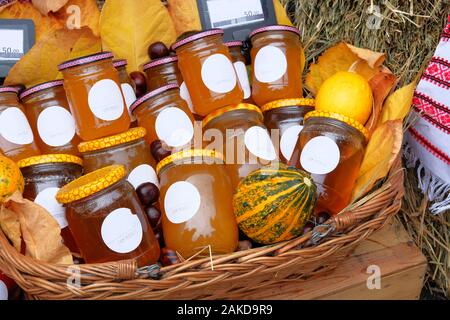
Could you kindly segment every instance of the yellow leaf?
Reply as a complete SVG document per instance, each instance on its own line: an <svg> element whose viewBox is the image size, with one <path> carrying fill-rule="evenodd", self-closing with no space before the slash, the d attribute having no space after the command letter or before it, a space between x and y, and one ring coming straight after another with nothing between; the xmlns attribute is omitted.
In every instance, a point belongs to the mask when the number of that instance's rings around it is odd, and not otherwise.
<svg viewBox="0 0 450 320"><path fill-rule="evenodd" d="M60 76L57 68L58 64L70 59L98 52L101 44L100 39L94 36L89 28L83 27L82 29L76 30L60 29L50 34L37 43L34 47L13 66L5 80L5 84L9 85L18 84L22 84L28 87L44 82L54 80Z"/></svg>
<svg viewBox="0 0 450 320"><path fill-rule="evenodd" d="M365 155L360 168L357 181L353 191L353 200L357 199L369 191L378 180L386 177L394 161L400 152L403 138L403 124L401 120L395 120L391 121L387 121L375 130L366 148Z"/></svg>
<svg viewBox="0 0 450 320"><path fill-rule="evenodd" d="M46 15L50 12L55 12L62 8L67 2L69 0L32 0L32 4L42 13L40 14Z"/></svg>
<svg viewBox="0 0 450 320"><path fill-rule="evenodd" d="M106 47L113 51L117 58L123 58L128 60L128 72L138 71L142 64L149 60L148 53L148 46L155 42L160 41L169 46L176 40L176 32L173 23L167 10L160 0L140 0L128 1L125 6L122 0L106 0L101 13L100 24L101 38Z"/></svg>
<svg viewBox="0 0 450 320"><path fill-rule="evenodd" d="M346 45L352 50L353 54L354 53L360 58L366 61L371 68L376 68L381 66L385 60L385 54L383 53L371 51L371 50L363 48L359 48L349 44Z"/></svg>
<svg viewBox="0 0 450 320"><path fill-rule="evenodd" d="M415 87L416 89L416 83L415 81L397 90L390 95L389 96L384 103L381 120L383 122L390 120L403 120L409 113L413 98Z"/></svg>
<svg viewBox="0 0 450 320"><path fill-rule="evenodd" d="M279 0L275 0L273 1L276 15L278 25L279 24L284 25L288 25L292 26L292 23L287 15L286 11L282 4L281 4Z"/></svg>
<svg viewBox="0 0 450 320"><path fill-rule="evenodd" d="M31 3L25 2L17 2L10 6L0 12L0 19L30 19L34 21L36 32L36 42L37 42L48 34L64 26L60 21L53 16L43 16Z"/></svg>
<svg viewBox="0 0 450 320"><path fill-rule="evenodd" d="M100 16L100 12L97 6L96 0L69 0L63 8L54 14L59 19L65 24L68 29L78 29L84 26L89 27L96 36L100 36L99 24Z"/></svg>

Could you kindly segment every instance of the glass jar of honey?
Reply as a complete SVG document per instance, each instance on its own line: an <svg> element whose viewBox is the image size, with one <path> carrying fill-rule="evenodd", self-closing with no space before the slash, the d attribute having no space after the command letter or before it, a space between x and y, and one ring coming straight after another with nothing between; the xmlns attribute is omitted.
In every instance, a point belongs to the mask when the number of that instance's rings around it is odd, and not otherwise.
<svg viewBox="0 0 450 320"><path fill-rule="evenodd" d="M72 114L74 116L77 126L77 133L80 138L85 141L92 140L126 131L130 125L130 120L122 91L118 73L114 67L112 62L113 54L109 52L102 52L96 54L64 62L58 66L64 77L64 86Z"/></svg>
<svg viewBox="0 0 450 320"><path fill-rule="evenodd" d="M263 115L259 107L249 104L242 103L237 105L223 108L216 111L207 116L203 121L203 133L205 144L212 140L211 145L205 146L208 149L212 149L224 154L225 158L225 168L231 180L233 190L236 189L240 181L253 171L259 169L262 165L266 165L273 161L277 160L277 153L268 131L263 122Z"/></svg>
<svg viewBox="0 0 450 320"><path fill-rule="evenodd" d="M277 136L279 137L280 159L283 163L287 164L291 157L298 139L298 137L304 125L304 116L309 112L314 110L315 103L314 99L301 98L297 99L289 99L277 100L264 105L261 109L264 114L264 121L266 126L269 131L278 130Z"/></svg>
<svg viewBox="0 0 450 320"><path fill-rule="evenodd" d="M131 113L129 109L132 103L137 99L136 96L135 90L134 90L132 81L128 73L126 68L127 64L127 60L123 59L117 59L113 61L113 65L119 73L119 82L121 83L121 87L127 108L129 114L132 128L136 126L136 120Z"/></svg>
<svg viewBox="0 0 450 320"><path fill-rule="evenodd" d="M269 102L281 99L301 98L303 96L302 89L302 74L304 66L302 58L304 54L300 39L300 32L296 27L276 25L257 29L250 34L252 45L251 56L253 67L252 98L258 106L262 106Z"/></svg>
<svg viewBox="0 0 450 320"><path fill-rule="evenodd" d="M121 165L112 165L92 172L76 180L61 188L56 197L58 201L66 206L66 214L70 229L86 263L100 263L124 260L135 260L139 267L154 264L159 258L160 250L159 245L147 220L145 214L134 189L125 179L126 173L125 168Z"/></svg>
<svg viewBox="0 0 450 320"><path fill-rule="evenodd" d="M338 214L350 203L353 188L357 178L364 155L368 132L363 125L348 117L334 113L319 111L312 111L305 116L305 124L297 142L290 164L309 172L317 186L318 196L315 212L326 212L332 215Z"/></svg>
<svg viewBox="0 0 450 320"><path fill-rule="evenodd" d="M18 161L22 159L38 155L41 153L35 141L34 134L24 112L22 105L19 102L17 94L19 89L15 87L0 86L0 149L2 154L10 158L14 161Z"/></svg>
<svg viewBox="0 0 450 320"><path fill-rule="evenodd" d="M146 129L138 127L131 129L124 133L100 139L87 142L83 142L78 146L83 158L85 172L89 173L110 165L117 164L124 165L128 176L127 179L137 189L142 183L151 182L158 186L158 182L156 173L154 169L156 164L151 155L149 144L144 139L146 133Z"/></svg>
<svg viewBox="0 0 450 320"><path fill-rule="evenodd" d="M160 206L163 212L162 223L164 239L167 246L181 254L186 259L196 254L203 256L208 256L211 250L211 254L223 254L232 252L236 249L238 242L238 230L232 206L232 197L233 191L223 165L223 156L211 150L191 149L173 154L160 162L157 167L157 171L160 178L161 186Z"/></svg>
<svg viewBox="0 0 450 320"><path fill-rule="evenodd" d="M201 116L206 116L211 112L220 108L242 102L243 98L243 93L236 74L228 48L223 44L223 35L224 31L219 29L214 29L195 34L177 42L171 48L176 51L179 60L178 65L189 92L196 94L191 96L195 112Z"/></svg>
<svg viewBox="0 0 450 320"><path fill-rule="evenodd" d="M229 52L232 58L233 63L242 89L244 93L244 100L247 102L251 97L251 89L246 64L246 60L242 52L243 41L231 41L224 44L229 48Z"/></svg>
<svg viewBox="0 0 450 320"><path fill-rule="evenodd" d="M77 147L80 140L76 134L76 128L75 121L70 112L62 80L58 80L40 84L23 91L20 95L20 99L24 105L27 117L34 132L38 146L43 154L68 154L79 155Z"/></svg>
<svg viewBox="0 0 450 320"><path fill-rule="evenodd" d="M76 156L64 154L48 154L50 155L37 156L21 160L18 164L24 177L25 185L23 196L27 199L36 203L48 211L55 219L58 223L61 229L61 235L66 246L74 253L79 253L78 248L70 231L66 217L66 210L56 199L56 195L61 187L81 177L83 169L82 164L82 160Z"/></svg>
<svg viewBox="0 0 450 320"><path fill-rule="evenodd" d="M138 125L147 129L146 141L150 144L156 140L160 140L165 143L168 147L175 149L183 148L191 143L194 135L194 118L185 101L180 97L178 85L174 84L170 84L145 94L140 98L131 106L131 110L138 120Z"/></svg>

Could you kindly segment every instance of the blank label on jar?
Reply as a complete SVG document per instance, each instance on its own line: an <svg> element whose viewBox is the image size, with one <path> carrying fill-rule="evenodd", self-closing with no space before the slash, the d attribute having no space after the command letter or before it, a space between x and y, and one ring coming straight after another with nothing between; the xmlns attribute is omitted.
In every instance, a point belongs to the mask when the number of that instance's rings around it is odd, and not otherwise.
<svg viewBox="0 0 450 320"><path fill-rule="evenodd" d="M169 221L175 224L183 223L193 218L200 208L201 198L199 191L193 184L185 181L180 181L171 185L167 191L164 200L164 205L165 213Z"/></svg>
<svg viewBox="0 0 450 320"><path fill-rule="evenodd" d="M130 209L126 208L120 208L111 212L103 221L101 229L101 235L104 242L109 249L115 252L123 254L131 252L138 248L143 238L143 231L141 223L137 215L132 213Z"/></svg>
<svg viewBox="0 0 450 320"><path fill-rule="evenodd" d="M184 81L183 81L180 87L180 95L183 100L185 100L188 105L189 108L192 113L195 113L191 97L186 85Z"/></svg>
<svg viewBox="0 0 450 320"><path fill-rule="evenodd" d="M160 112L157 117L155 125L156 132L159 139L165 142L168 146L173 147L180 147L185 145L191 141L193 137L194 133L193 125L190 119L186 113L182 110L178 108L174 107L169 107Z"/></svg>
<svg viewBox="0 0 450 320"><path fill-rule="evenodd" d="M25 115L19 108L15 107L10 107L3 111L0 115L0 133L3 137L5 139L11 143L19 145L23 145L30 144L34 141L33 133L31 128Z"/></svg>
<svg viewBox="0 0 450 320"><path fill-rule="evenodd" d="M268 133L264 128L258 126L254 126L246 130L244 140L246 148L254 155L264 160L271 161L276 160L276 152L270 137Z"/></svg>
<svg viewBox="0 0 450 320"><path fill-rule="evenodd" d="M204 83L211 91L218 93L227 93L233 90L237 83L237 79L236 72L232 63L226 55L220 54L215 54L210 56L204 61L202 65L201 76Z"/></svg>
<svg viewBox="0 0 450 320"><path fill-rule="evenodd" d="M70 112L64 108L59 106L53 106L48 108L47 108L40 113L37 122L37 126L39 135L43 142L48 145L54 147L64 146L71 142L71 141L75 135L75 122Z"/></svg>
<svg viewBox="0 0 450 320"><path fill-rule="evenodd" d="M281 152L285 159L290 160L291 157L295 148L298 138L299 135L303 128L303 126L299 125L294 125L285 130L281 137L280 142L280 148Z"/></svg>
<svg viewBox="0 0 450 320"><path fill-rule="evenodd" d="M240 84L244 92L244 99L248 99L251 95L251 90L248 75L246 66L243 62L239 61L234 63L235 68L239 79Z"/></svg>
<svg viewBox="0 0 450 320"><path fill-rule="evenodd" d="M269 45L260 49L257 54L255 58L254 68L254 72L256 79L260 82L265 83L269 83L274 82L278 80L284 76L287 70L287 58L282 50L274 46Z"/></svg>
<svg viewBox="0 0 450 320"><path fill-rule="evenodd" d="M89 106L94 115L98 118L105 121L111 121L116 120L121 117L124 111L124 101L120 87L113 80L109 79L104 79L95 83L92 87L89 92L88 99Z"/></svg>
<svg viewBox="0 0 450 320"><path fill-rule="evenodd" d="M300 158L300 163L303 168L308 172L314 174L326 174L331 172L338 166L340 159L340 152L339 148L335 142L331 139L327 137L323 136L319 136L314 138L307 142L302 151Z"/></svg>
<svg viewBox="0 0 450 320"><path fill-rule="evenodd" d="M1 280L0 281L0 301L4 301L8 300L8 289L5 283Z"/></svg>
<svg viewBox="0 0 450 320"><path fill-rule="evenodd" d="M68 226L68 222L66 218L66 211L64 206L57 202L56 195L60 189L55 187L53 188L49 188L45 189L38 194L34 202L39 205L45 209L53 216L60 226L62 230Z"/></svg>
<svg viewBox="0 0 450 320"><path fill-rule="evenodd" d="M135 92L131 85L127 83L122 83L121 86L128 112L130 116L130 118L132 122L136 120L136 119L132 113L129 108L133 102L137 99Z"/></svg>
<svg viewBox="0 0 450 320"><path fill-rule="evenodd" d="M135 189L137 189L141 184L145 183L150 182L156 185L157 186L159 186L157 175L155 171L151 166L146 164L142 164L133 169L129 175L127 180L132 184Z"/></svg>

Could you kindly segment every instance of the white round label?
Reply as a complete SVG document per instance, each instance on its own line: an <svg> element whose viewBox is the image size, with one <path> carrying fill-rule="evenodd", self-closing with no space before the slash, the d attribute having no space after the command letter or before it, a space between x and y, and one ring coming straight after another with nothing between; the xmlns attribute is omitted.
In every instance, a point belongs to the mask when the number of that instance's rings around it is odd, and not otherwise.
<svg viewBox="0 0 450 320"><path fill-rule="evenodd" d="M304 169L310 173L315 174L326 174L333 171L339 163L340 157L340 151L338 146L332 139L325 136L319 136L308 141L302 150L300 158L300 163Z"/></svg>
<svg viewBox="0 0 450 320"><path fill-rule="evenodd" d="M64 206L59 203L56 199L56 195L60 189L55 187L53 188L49 188L45 189L38 194L34 202L39 205L45 209L53 216L60 226L61 230L68 226L68 222L66 218L66 210Z"/></svg>
<svg viewBox="0 0 450 320"><path fill-rule="evenodd" d="M213 54L204 61L202 65L201 76L204 83L211 91L218 93L227 93L233 90L237 83L237 79L236 72L232 63L226 55L220 54Z"/></svg>
<svg viewBox="0 0 450 320"><path fill-rule="evenodd" d="M142 164L133 169L129 175L127 180L132 184L135 189L137 189L141 184L145 183L150 182L156 185L157 186L159 186L157 175L155 171L151 166L146 164Z"/></svg>
<svg viewBox="0 0 450 320"><path fill-rule="evenodd" d="M129 108L132 104L137 98L134 90L131 85L127 83L122 83L121 86L127 108L131 121L132 122L134 122L136 119Z"/></svg>
<svg viewBox="0 0 450 320"><path fill-rule="evenodd" d="M191 121L184 111L178 108L174 107L169 107L160 112L157 117L155 125L156 132L159 139L165 142L168 146L173 147L180 147L185 145L191 141L193 137L194 133L193 125Z"/></svg>
<svg viewBox="0 0 450 320"><path fill-rule="evenodd" d="M185 100L188 105L189 108L192 113L195 113L191 97L186 85L184 81L183 81L180 87L180 95L183 100Z"/></svg>
<svg viewBox="0 0 450 320"><path fill-rule="evenodd" d="M103 221L101 229L101 235L104 242L109 249L115 252L123 254L131 252L140 246L143 236L143 231L141 223L137 215L132 213L130 209L126 208L119 208L110 213Z"/></svg>
<svg viewBox="0 0 450 320"><path fill-rule="evenodd" d="M201 198L200 194L198 190L195 186L188 182L184 181L180 181L171 185L168 189L165 196L164 203L165 212L168 220L175 224L183 223L190 220L198 211L200 207L201 202Z"/></svg>
<svg viewBox="0 0 450 320"><path fill-rule="evenodd" d="M285 55L282 50L274 46L269 45L260 49L257 54L255 58L254 67L254 72L256 77L259 82L265 83L269 83L274 82L278 80L283 77L287 70L287 59Z"/></svg>
<svg viewBox="0 0 450 320"><path fill-rule="evenodd" d="M298 137L303 128L303 126L299 125L294 125L285 130L281 137L280 142L280 148L281 152L285 159L289 160L291 157L298 139Z"/></svg>
<svg viewBox="0 0 450 320"><path fill-rule="evenodd" d="M52 106L42 111L39 116L37 122L37 127L39 135L43 142L49 146L56 147L67 145L72 140L75 135L75 122L70 112L61 106Z"/></svg>
<svg viewBox="0 0 450 320"><path fill-rule="evenodd" d="M243 62L239 61L234 63L234 64L239 81L244 93L244 99L248 99L251 95L251 89L250 85L246 66Z"/></svg>
<svg viewBox="0 0 450 320"><path fill-rule="evenodd" d="M19 108L15 107L10 107L1 112L0 117L0 133L6 140L10 142L18 145L22 145L31 144L34 140L33 133L31 128L25 115Z"/></svg>
<svg viewBox="0 0 450 320"><path fill-rule="evenodd" d="M4 301L8 300L8 289L5 283L1 280L0 281L0 301Z"/></svg>
<svg viewBox="0 0 450 320"><path fill-rule="evenodd" d="M245 145L250 152L256 156L260 158L265 160L272 161L276 159L276 154L275 149L269 135L267 131L261 127L257 126L253 126L246 131L244 139Z"/></svg>
<svg viewBox="0 0 450 320"><path fill-rule="evenodd" d="M107 121L111 121L116 120L121 117L124 111L124 101L120 87L113 80L109 79L104 79L95 83L92 87L89 92L88 99L88 103L91 110L96 117L102 120Z"/></svg>

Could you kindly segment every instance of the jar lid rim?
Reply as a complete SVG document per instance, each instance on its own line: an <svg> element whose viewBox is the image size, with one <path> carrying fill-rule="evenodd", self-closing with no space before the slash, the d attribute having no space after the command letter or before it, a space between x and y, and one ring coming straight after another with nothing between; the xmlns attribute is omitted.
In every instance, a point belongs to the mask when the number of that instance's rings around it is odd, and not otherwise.
<svg viewBox="0 0 450 320"><path fill-rule="evenodd" d="M231 41L229 42L225 42L224 45L230 48L230 47L243 46L243 41Z"/></svg>
<svg viewBox="0 0 450 320"><path fill-rule="evenodd" d="M129 109L132 112L143 103L152 98L160 94L169 90L175 89L179 89L179 88L178 84L174 83L169 83L171 84L166 85L154 90L147 93L143 96L138 99L134 102L132 104Z"/></svg>
<svg viewBox="0 0 450 320"><path fill-rule="evenodd" d="M82 159L76 156L68 154L49 154L43 155L35 156L23 159L18 161L17 164L19 168L23 168L35 165L43 164L58 163L69 163L76 164L82 166L83 164Z"/></svg>
<svg viewBox="0 0 450 320"><path fill-rule="evenodd" d="M216 29L212 29L197 33L193 35L179 41L175 42L172 46L172 50L175 50L180 47L186 44L194 41L199 39L214 35L222 35L224 34L224 30L219 28L214 28Z"/></svg>
<svg viewBox="0 0 450 320"><path fill-rule="evenodd" d="M287 31L295 33L300 36L300 30L297 28L293 26L283 25L274 25L270 26L263 27L256 29L250 33L249 37L251 38L257 34L268 31Z"/></svg>
<svg viewBox="0 0 450 320"><path fill-rule="evenodd" d="M118 146L118 145L130 142L135 141L142 138L147 134L147 130L142 127L135 127L137 128L132 128L125 132L114 135L101 138L94 140L82 142L78 145L78 149L80 153L84 153L96 151Z"/></svg>
<svg viewBox="0 0 450 320"><path fill-rule="evenodd" d="M69 68L86 64L91 63L97 61L113 58L113 53L108 51L104 51L106 52L100 52L89 55L84 56L69 60L66 61L58 65L58 71L62 71Z"/></svg>
<svg viewBox="0 0 450 320"><path fill-rule="evenodd" d="M186 150L183 150L173 154L165 158L159 162L156 169L158 176L163 169L170 164L174 162L189 158L201 157L202 158L214 158L223 162L224 158L223 154L214 150L206 149L190 149Z"/></svg>
<svg viewBox="0 0 450 320"><path fill-rule="evenodd" d="M113 65L116 69L117 68L124 66L127 66L128 64L127 60L125 59L117 59L113 60Z"/></svg>
<svg viewBox="0 0 450 320"><path fill-rule="evenodd" d="M19 91L19 88L18 87L10 86L0 86L0 93L7 92L16 93L16 95Z"/></svg>
<svg viewBox="0 0 450 320"><path fill-rule="evenodd" d="M172 62L178 61L178 56L168 56L170 57L165 57L152 60L148 62L143 65L143 70L145 71L151 68L162 65Z"/></svg>
<svg viewBox="0 0 450 320"><path fill-rule="evenodd" d="M216 118L228 112L232 111L243 110L247 110L254 111L259 113L262 118L263 116L261 109L257 106L252 104L244 103L239 103L239 104L228 106L214 111L209 114L204 118L202 122L202 126L203 128L210 122Z"/></svg>
<svg viewBox="0 0 450 320"><path fill-rule="evenodd" d="M66 204L86 198L105 189L119 181L125 177L126 173L125 167L122 165L111 165L89 173L77 179L62 187L58 192L56 196L57 201L62 204Z"/></svg>
<svg viewBox="0 0 450 320"><path fill-rule="evenodd" d="M295 106L300 107L307 106L314 107L315 105L315 99L311 98L294 98L292 99L283 99L277 100L267 103L261 107L262 112L266 112L270 110L276 109L278 108Z"/></svg>
<svg viewBox="0 0 450 320"><path fill-rule="evenodd" d="M50 81L38 84L27 89L22 92L19 97L20 99L21 100L26 97L34 93L58 86L63 86L64 82L63 80L53 80L55 81Z"/></svg>

